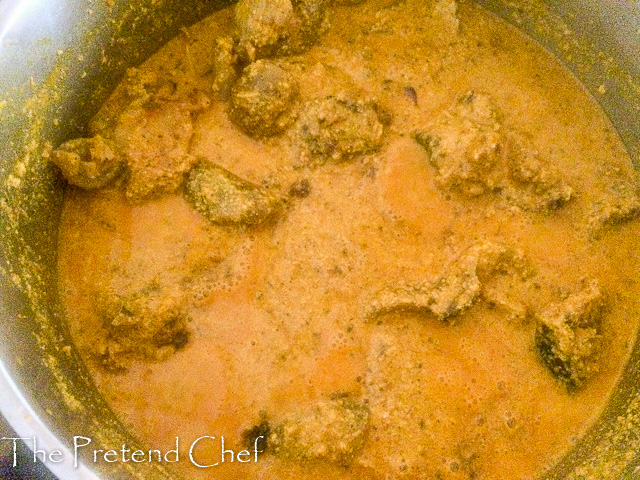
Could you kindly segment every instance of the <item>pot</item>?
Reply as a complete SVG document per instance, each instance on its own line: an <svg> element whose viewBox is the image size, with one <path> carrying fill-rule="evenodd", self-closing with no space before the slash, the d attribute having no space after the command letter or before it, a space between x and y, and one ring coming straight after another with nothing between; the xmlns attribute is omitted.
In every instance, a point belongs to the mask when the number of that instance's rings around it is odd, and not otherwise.
<svg viewBox="0 0 640 480"><path fill-rule="evenodd" d="M84 126L129 68L140 63L184 26L229 3L225 0L159 0L123 1L3 0L0 4L0 339L0 411L31 448L35 436L38 449L61 452L61 462L47 461L47 465L60 479L87 479L110 478L169 479L173 476L157 463L94 463L92 457L74 456L74 437L91 438L94 449L126 444L130 449L145 448L117 419L97 391L70 338L58 304L55 273L57 229L62 199L62 186L54 168L41 158L45 141L56 145L67 139L84 135ZM579 79L602 106L625 143L636 166L640 168L640 16L640 3L633 1L581 0L560 2L552 0L477 0L482 6L516 26L554 53ZM619 383L601 417L568 455L545 475L550 479L629 479L640 475L640 343L638 343Z"/></svg>

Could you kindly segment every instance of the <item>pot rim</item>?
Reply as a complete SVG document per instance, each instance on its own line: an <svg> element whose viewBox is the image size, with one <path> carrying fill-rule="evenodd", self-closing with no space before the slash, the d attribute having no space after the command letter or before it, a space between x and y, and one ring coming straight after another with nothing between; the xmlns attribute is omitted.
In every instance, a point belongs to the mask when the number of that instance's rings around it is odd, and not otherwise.
<svg viewBox="0 0 640 480"><path fill-rule="evenodd" d="M76 467L74 467L74 456L72 451L52 432L41 418L33 410L14 382L1 359L0 360L0 405L0 411L4 417L15 431L18 438L22 439L29 449L33 451L34 443L28 440L37 439L38 449L44 449L48 454L58 449L62 454L62 459L59 463L48 461L44 463L46 468L59 478L76 478L84 480L100 480L99 476L89 468L79 459ZM1 437L6 441L13 437Z"/></svg>

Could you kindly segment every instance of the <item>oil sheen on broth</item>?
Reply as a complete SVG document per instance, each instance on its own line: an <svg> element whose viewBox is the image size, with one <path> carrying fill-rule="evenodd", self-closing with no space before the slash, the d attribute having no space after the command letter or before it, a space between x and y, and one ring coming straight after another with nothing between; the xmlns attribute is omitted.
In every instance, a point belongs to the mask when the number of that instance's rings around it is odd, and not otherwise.
<svg viewBox="0 0 640 480"><path fill-rule="evenodd" d="M353 479L526 479L539 474L567 451L601 411L628 355L637 327L640 271L637 177L618 137L592 98L546 51L471 3L373 0L326 5L313 0L244 0L183 31L125 79L89 125L87 138L70 140L49 153L68 181L59 239L59 283L72 334L101 391L123 422L152 448L172 449L178 435L185 446L203 435L222 436L235 451L261 433L266 450L257 463L230 463L202 470L185 461L174 465L186 478ZM203 444L199 456L219 456L219 444Z"/></svg>

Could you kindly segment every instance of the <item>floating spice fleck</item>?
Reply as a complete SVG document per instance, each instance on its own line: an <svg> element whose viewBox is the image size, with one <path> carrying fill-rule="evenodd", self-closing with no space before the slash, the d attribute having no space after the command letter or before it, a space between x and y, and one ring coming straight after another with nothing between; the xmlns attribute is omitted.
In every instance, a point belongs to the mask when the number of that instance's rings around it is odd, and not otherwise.
<svg viewBox="0 0 640 480"><path fill-rule="evenodd" d="M404 88L404 92L405 94L412 103L416 106L418 105L418 100L417 93L414 87L410 86L405 86Z"/></svg>

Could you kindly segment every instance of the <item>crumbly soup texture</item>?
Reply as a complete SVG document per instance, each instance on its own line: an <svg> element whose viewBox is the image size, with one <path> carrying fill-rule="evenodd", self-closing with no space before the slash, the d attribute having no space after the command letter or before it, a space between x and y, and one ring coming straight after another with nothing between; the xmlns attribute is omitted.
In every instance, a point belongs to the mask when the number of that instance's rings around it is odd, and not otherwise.
<svg viewBox="0 0 640 480"><path fill-rule="evenodd" d="M68 181L59 236L59 282L71 332L102 394L123 422L152 449L170 450L179 436L182 450L204 435L225 437L225 447L239 451L261 440L258 462L229 462L204 470L185 460L171 466L186 478L253 479L530 479L542 473L572 447L601 411L631 350L640 316L640 201L637 176L621 142L594 100L545 50L470 2L406 0L323 3L317 0L242 0L180 33L140 67L131 70L89 125L87 136L50 149L49 156ZM196 451L201 464L220 456L220 444L203 440Z"/></svg>

